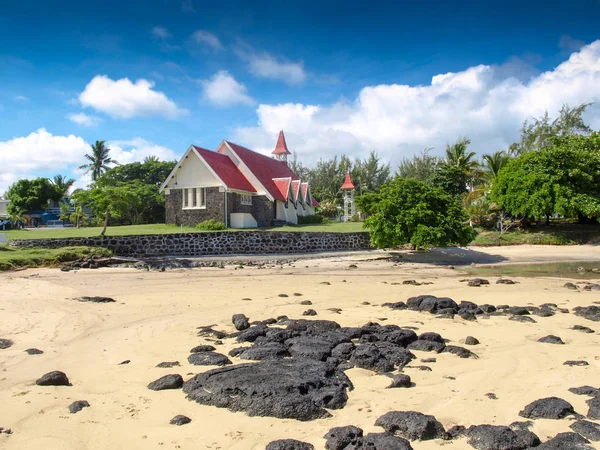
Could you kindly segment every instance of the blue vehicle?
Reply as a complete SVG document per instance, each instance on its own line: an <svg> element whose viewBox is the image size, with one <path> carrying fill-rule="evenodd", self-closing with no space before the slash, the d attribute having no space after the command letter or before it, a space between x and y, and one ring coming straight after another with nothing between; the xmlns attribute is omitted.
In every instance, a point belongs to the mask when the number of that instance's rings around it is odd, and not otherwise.
<svg viewBox="0 0 600 450"><path fill-rule="evenodd" d="M9 220L0 220L0 230L3 231L7 230L11 228L11 221Z"/></svg>

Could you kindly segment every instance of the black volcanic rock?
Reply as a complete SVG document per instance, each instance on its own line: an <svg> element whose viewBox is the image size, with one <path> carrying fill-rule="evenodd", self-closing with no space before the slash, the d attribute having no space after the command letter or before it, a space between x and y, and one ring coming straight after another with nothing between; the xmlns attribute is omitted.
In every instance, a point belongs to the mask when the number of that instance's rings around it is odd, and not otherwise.
<svg viewBox="0 0 600 450"><path fill-rule="evenodd" d="M41 386L70 386L69 380L66 374L60 371L54 371L45 374L41 378L36 381L36 385Z"/></svg>
<svg viewBox="0 0 600 450"><path fill-rule="evenodd" d="M177 415L170 420L170 424L173 425L181 426L189 423L192 421L189 417L182 415Z"/></svg>
<svg viewBox="0 0 600 450"><path fill-rule="evenodd" d="M280 418L290 418L304 421L331 416L324 408L339 409L345 406L348 398L346 390L351 387L351 382L345 375L326 363L313 360L300 360L292 358L281 360L266 360L250 364L243 364L212 370L196 375L184 384L184 391L189 399L205 405L211 405L236 411L244 411L250 416L266 416Z"/></svg>
<svg viewBox="0 0 600 450"><path fill-rule="evenodd" d="M311 444L292 439L281 439L283 440L272 441L267 445L265 450L314 450L314 446Z"/></svg>
<svg viewBox="0 0 600 450"><path fill-rule="evenodd" d="M180 389L183 385L183 378L178 374L170 374L162 377L148 384L148 388L156 391L174 389Z"/></svg>
<svg viewBox="0 0 600 450"><path fill-rule="evenodd" d="M554 397L550 397L537 400L527 405L519 414L522 417L536 419L536 418L557 419L562 419L570 415L574 415L576 414L571 404L560 398Z"/></svg>
<svg viewBox="0 0 600 450"><path fill-rule="evenodd" d="M193 365L210 366L212 365L217 366L222 366L227 365L232 363L227 356L219 353L213 352L204 352L200 353L193 353L188 356L188 362Z"/></svg>
<svg viewBox="0 0 600 450"><path fill-rule="evenodd" d="M80 411L84 408L86 407L90 407L90 405L87 401L83 400L79 400L81 401L76 401L71 404L70 404L68 408L71 414L74 414Z"/></svg>
<svg viewBox="0 0 600 450"><path fill-rule="evenodd" d="M376 426L380 426L384 428L387 433L399 435L410 440L426 440L440 438L447 440L448 436L442 424L432 416L413 411L391 411L378 418L375 423Z"/></svg>

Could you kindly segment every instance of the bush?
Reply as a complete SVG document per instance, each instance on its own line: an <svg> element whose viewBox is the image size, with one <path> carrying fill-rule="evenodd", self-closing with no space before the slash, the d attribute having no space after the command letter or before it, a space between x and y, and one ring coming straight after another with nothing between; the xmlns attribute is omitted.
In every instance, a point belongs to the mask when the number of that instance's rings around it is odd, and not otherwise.
<svg viewBox="0 0 600 450"><path fill-rule="evenodd" d="M323 202L320 207L319 210L320 215L330 218L334 218L338 216L338 212L337 205L333 203L325 202Z"/></svg>
<svg viewBox="0 0 600 450"><path fill-rule="evenodd" d="M357 212L350 217L350 222L360 222L362 221L361 217Z"/></svg>
<svg viewBox="0 0 600 450"><path fill-rule="evenodd" d="M225 224L223 222L214 220L215 219L208 219L196 225L196 228L200 230L209 231L216 231L225 230L226 228Z"/></svg>
<svg viewBox="0 0 600 450"><path fill-rule="evenodd" d="M310 215L308 216L298 216L298 223L299 225L306 224L322 224L324 220L324 218L320 215Z"/></svg>
<svg viewBox="0 0 600 450"><path fill-rule="evenodd" d="M445 246L454 244L467 245L475 237L476 233L468 224L469 217L459 200L454 196L441 189L413 179L397 178L387 185L383 186L380 193L380 199L374 207L374 214L365 220L365 227L369 230L372 244L378 248L389 248L401 245L412 244L417 249L433 246Z"/></svg>

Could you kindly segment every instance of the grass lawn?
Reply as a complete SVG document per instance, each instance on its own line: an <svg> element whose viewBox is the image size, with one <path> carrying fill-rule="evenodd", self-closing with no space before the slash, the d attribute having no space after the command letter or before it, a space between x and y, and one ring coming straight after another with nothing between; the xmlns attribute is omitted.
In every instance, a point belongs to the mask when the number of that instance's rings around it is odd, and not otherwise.
<svg viewBox="0 0 600 450"><path fill-rule="evenodd" d="M475 239L470 245L477 246L518 245L524 244L537 245L566 245L589 244L596 244L600 243L600 226L594 225L570 225L566 224L521 230L510 231L502 235L499 232L493 231L478 230L478 234Z"/></svg>
<svg viewBox="0 0 600 450"><path fill-rule="evenodd" d="M91 227L89 228L67 228L63 229L41 228L33 230L9 230L4 232L7 236L7 240L16 239L64 238L73 237L86 237L99 236L103 227ZM191 227L183 227L171 225L159 224L151 224L149 225L122 226L108 227L106 235L111 236L140 235L149 234L190 233L203 232ZM364 231L361 223L346 222L348 223L335 222L329 223L316 225L301 225L267 228L261 230L274 231L295 231L318 232L351 232ZM233 232L238 230L228 230Z"/></svg>
<svg viewBox="0 0 600 450"><path fill-rule="evenodd" d="M57 249L44 249L40 248L32 249L12 249L5 246L0 246L0 271L29 267L52 266L56 266L60 263L77 260L92 254L96 256L105 257L112 256L112 252L106 249L102 248L91 249L87 247L68 247Z"/></svg>

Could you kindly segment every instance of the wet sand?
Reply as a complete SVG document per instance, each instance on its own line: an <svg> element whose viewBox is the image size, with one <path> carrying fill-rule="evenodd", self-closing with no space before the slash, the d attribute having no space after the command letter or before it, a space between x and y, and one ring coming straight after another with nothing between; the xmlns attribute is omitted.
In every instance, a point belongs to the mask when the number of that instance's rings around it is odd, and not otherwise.
<svg viewBox="0 0 600 450"><path fill-rule="evenodd" d="M600 293L569 291L562 286L572 279L511 277L517 285L496 285L492 276L488 287L467 287L458 262L455 269L414 262L415 258L405 254L399 263L382 260L367 260L359 254L302 261L276 268L236 267L147 272L125 269L84 270L64 273L56 269L36 269L0 274L0 337L14 340L14 346L0 352L0 427L13 429L13 435L0 434L0 447L8 449L155 449L263 449L268 442L282 438L300 439L324 449L323 435L333 426L356 425L368 432L383 431L373 423L381 415L392 410L413 410L434 415L444 426L482 424L507 425L522 418L517 415L527 404L541 397L558 396L570 402L580 414L587 414L586 396L570 394L568 388L588 384L597 387L600 364L600 336L568 329L577 324L600 330L600 324L568 313L545 318L536 316L537 323L518 323L499 315L469 323L457 316L449 320L413 311L393 311L380 305L422 294L451 297L456 301L527 306L554 303L569 310L600 300ZM436 331L456 345L470 334L482 343L470 348L480 359L462 359L450 354L415 353L418 359L435 357L431 372L405 368L417 386L409 389L385 389L390 382L388 377L356 368L346 372L355 385L345 409L331 411L333 418L307 422L253 417L188 401L181 390L154 392L146 384L168 373L179 373L186 379L209 368L191 366L186 360L192 346L209 342L196 336L196 327L215 324L217 329L234 332L231 315L242 312L255 321L283 315L298 319L307 308L298 303L310 299L320 319L335 320L343 326L360 326L369 321L417 327L419 332ZM503 263L543 260L587 260L599 255L598 247L511 247L475 249L484 264L492 257ZM532 429L542 440L569 430L572 420L535 420ZM63 370L71 380L71 387L36 387L35 380L51 370ZM413 449L471 449L466 440L413 442ZM84 295L112 296L117 303L93 304L71 300ZM560 336L567 345L553 345L536 342L538 338L551 334ZM77 400L87 400L91 407L70 415L67 406ZM179 427L168 424L177 413L191 417L192 423ZM179 361L182 366L164 370L154 367L162 361ZM410 279L434 283L421 286L392 285ZM563 366L564 360L588 360L587 367ZM216 350L225 354L236 345L230 339ZM35 346L45 354L30 357L23 350ZM436 262L434 252L420 259ZM494 393L498 400L490 400L485 393ZM342 308L339 315L326 308Z"/></svg>

